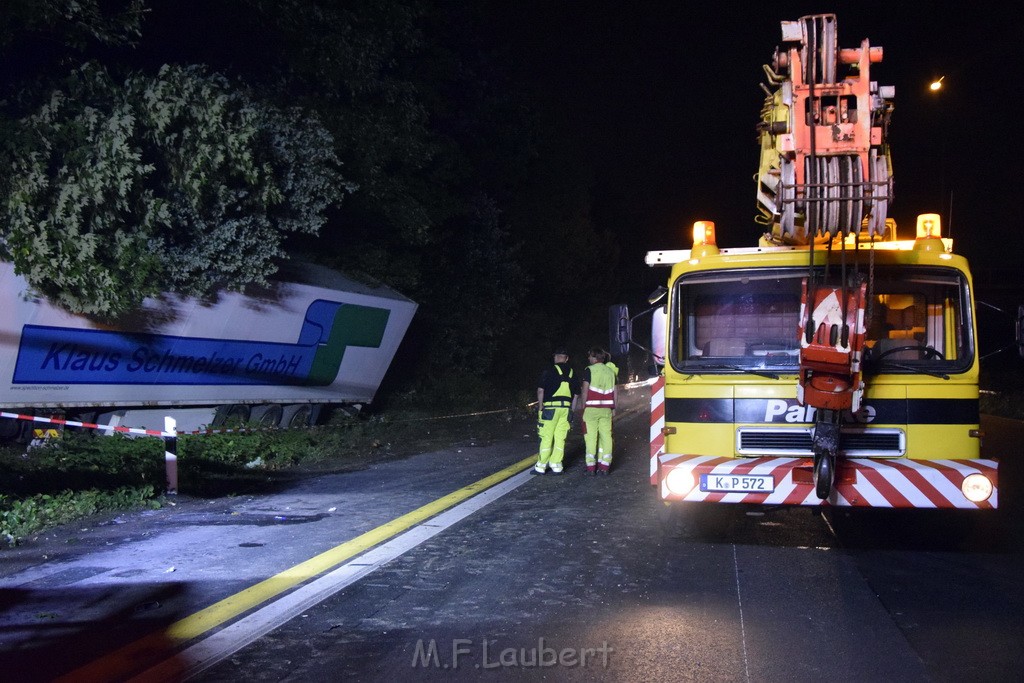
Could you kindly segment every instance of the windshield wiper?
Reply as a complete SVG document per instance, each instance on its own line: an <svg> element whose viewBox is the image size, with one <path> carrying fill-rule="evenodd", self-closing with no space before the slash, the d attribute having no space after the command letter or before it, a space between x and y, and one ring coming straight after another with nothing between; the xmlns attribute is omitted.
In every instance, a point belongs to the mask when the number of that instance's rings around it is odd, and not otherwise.
<svg viewBox="0 0 1024 683"><path fill-rule="evenodd" d="M881 367L883 366L895 368L917 374L924 374L945 380L949 380L950 376L947 374L922 368L918 368L897 363L885 360L878 364L874 369L876 374L881 374Z"/></svg>
<svg viewBox="0 0 1024 683"><path fill-rule="evenodd" d="M779 375L773 372L751 369L733 365L719 364L710 364L706 365L702 365L701 368L712 369L727 369L749 374L760 376L772 379L779 379Z"/></svg>

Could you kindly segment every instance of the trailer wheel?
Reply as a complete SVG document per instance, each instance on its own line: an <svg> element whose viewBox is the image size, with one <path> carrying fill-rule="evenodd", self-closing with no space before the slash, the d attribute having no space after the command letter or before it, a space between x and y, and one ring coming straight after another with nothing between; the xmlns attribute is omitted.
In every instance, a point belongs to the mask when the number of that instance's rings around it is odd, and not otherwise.
<svg viewBox="0 0 1024 683"><path fill-rule="evenodd" d="M27 443L25 438L26 428L30 423L26 421L10 418L0 418L0 442L5 443Z"/></svg>
<svg viewBox="0 0 1024 683"><path fill-rule="evenodd" d="M216 427L237 427L248 422L250 415L250 410L249 406L242 404L234 404L230 405L218 407L211 426Z"/></svg>
<svg viewBox="0 0 1024 683"><path fill-rule="evenodd" d="M270 404L257 407L253 409L251 416L252 421L260 428L277 428L281 423L283 413L283 409L281 405L277 404Z"/></svg>
<svg viewBox="0 0 1024 683"><path fill-rule="evenodd" d="M298 405L288 406L284 422L284 426L288 429L294 429L306 427L310 425L313 412L311 404L300 404Z"/></svg>
<svg viewBox="0 0 1024 683"><path fill-rule="evenodd" d="M75 413L68 416L68 420L92 424L97 424L97 413L93 411L88 412ZM97 434L92 428L86 427L78 427L66 426L65 430L69 432L83 434L91 437Z"/></svg>

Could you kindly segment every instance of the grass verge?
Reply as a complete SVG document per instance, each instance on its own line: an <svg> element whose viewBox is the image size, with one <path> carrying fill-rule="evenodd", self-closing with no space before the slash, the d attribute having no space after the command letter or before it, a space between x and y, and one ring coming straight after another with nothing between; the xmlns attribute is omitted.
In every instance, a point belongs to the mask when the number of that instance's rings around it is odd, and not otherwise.
<svg viewBox="0 0 1024 683"><path fill-rule="evenodd" d="M178 440L178 490L189 497L206 498L272 492L303 476L364 468L377 461L448 446L467 439L485 440L503 437L533 427L525 409L506 408L461 412L455 410L442 413L413 404L381 415L335 415L323 426L298 430L276 430L181 436ZM27 450L24 446L0 448L0 545L14 546L47 529L98 513L137 508L158 508L166 503L166 470L162 438L134 438L67 431L63 436Z"/></svg>

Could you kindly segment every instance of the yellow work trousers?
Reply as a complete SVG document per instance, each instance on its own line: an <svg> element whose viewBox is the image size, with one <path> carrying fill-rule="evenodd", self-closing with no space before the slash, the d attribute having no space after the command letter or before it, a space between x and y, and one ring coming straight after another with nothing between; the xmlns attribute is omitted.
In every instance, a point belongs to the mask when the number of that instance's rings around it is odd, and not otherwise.
<svg viewBox="0 0 1024 683"><path fill-rule="evenodd" d="M543 408L540 412L538 418L539 451L536 469L541 472L546 471L549 464L553 472L561 472L563 468L564 447L567 435L570 429L569 418L569 408L565 407L557 408Z"/></svg>
<svg viewBox="0 0 1024 683"><path fill-rule="evenodd" d="M585 425L585 432L584 437L586 465L592 467L599 463L605 467L610 466L612 459L612 422L613 410L609 408L586 407L584 411L583 418Z"/></svg>

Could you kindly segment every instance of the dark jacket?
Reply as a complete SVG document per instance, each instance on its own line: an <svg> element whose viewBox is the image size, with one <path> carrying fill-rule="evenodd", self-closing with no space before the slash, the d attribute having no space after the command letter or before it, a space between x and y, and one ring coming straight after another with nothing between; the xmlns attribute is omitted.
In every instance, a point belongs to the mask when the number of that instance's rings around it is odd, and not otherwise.
<svg viewBox="0 0 1024 683"><path fill-rule="evenodd" d="M580 390L580 382L574 371L568 363L559 363L548 367L541 375L537 386L544 391L544 405L563 405L569 408L573 397L578 395ZM566 396L566 389L559 390L564 382L568 384Z"/></svg>

